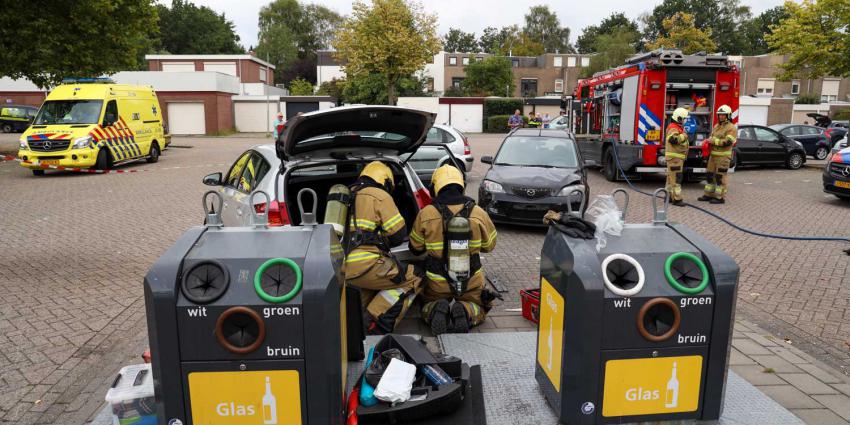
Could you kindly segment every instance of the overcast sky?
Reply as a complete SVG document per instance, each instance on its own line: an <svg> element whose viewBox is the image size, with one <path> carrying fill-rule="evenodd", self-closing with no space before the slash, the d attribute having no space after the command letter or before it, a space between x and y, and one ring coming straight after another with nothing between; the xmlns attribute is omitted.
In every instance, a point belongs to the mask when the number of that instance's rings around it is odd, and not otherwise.
<svg viewBox="0 0 850 425"><path fill-rule="evenodd" d="M566 0L557 1L543 0L427 0L422 2L428 12L437 14L439 21L438 31L442 36L450 27L460 28L468 32L475 32L478 37L482 29L489 26L500 27L515 24L522 25L523 17L529 7L539 4L545 4L557 13L562 25L571 28L571 39L573 43L584 27L596 24L613 12L622 11L631 19L636 19L640 14L649 11L663 0L595 0L588 1ZM246 48L256 44L258 28L257 24L259 9L271 0L190 0L199 5L205 5L219 12L223 12L228 19L234 22L241 42ZM352 1L348 0L300 0L304 2L322 4L344 15L350 14ZM742 0L742 3L750 6L754 15L783 3L783 0ZM170 0L158 0L162 3L170 4Z"/></svg>

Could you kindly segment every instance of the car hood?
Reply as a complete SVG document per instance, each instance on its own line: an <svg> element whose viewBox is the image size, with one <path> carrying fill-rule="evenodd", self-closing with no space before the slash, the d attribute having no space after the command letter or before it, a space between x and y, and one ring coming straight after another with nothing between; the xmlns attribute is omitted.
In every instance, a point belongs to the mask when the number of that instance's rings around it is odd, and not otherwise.
<svg viewBox="0 0 850 425"><path fill-rule="evenodd" d="M345 148L357 148L357 152L372 150L390 150L399 154L413 151L425 141L427 132L433 124L436 114L424 111L390 106L350 106L312 112L291 118L286 124L286 128L277 141L276 148L278 157L284 159L321 150Z"/></svg>
<svg viewBox="0 0 850 425"><path fill-rule="evenodd" d="M40 125L28 127L21 136L20 139L29 141L36 140L62 140L73 139L86 136L95 132L95 127L100 127L95 124L72 124L74 125L64 124L61 125L54 124L50 125Z"/></svg>
<svg viewBox="0 0 850 425"><path fill-rule="evenodd" d="M494 165L488 172L485 178L509 187L550 188L557 190L564 186L580 181L582 177L578 168L552 168L525 166Z"/></svg>
<svg viewBox="0 0 850 425"><path fill-rule="evenodd" d="M834 153L831 162L835 163L846 164L850 165L850 147L846 147Z"/></svg>

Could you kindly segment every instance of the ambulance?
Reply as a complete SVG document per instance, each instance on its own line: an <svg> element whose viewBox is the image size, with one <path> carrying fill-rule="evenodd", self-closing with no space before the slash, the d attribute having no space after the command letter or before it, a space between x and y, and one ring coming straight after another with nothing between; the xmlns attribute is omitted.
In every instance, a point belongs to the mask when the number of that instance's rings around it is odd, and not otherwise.
<svg viewBox="0 0 850 425"><path fill-rule="evenodd" d="M57 167L106 170L119 164L145 159L150 163L157 162L162 151L167 145L160 108L156 94L151 87L116 84L109 79L68 79L50 92L31 125L21 136L18 156L22 161L21 166L31 169L34 175L43 175L46 169Z"/></svg>

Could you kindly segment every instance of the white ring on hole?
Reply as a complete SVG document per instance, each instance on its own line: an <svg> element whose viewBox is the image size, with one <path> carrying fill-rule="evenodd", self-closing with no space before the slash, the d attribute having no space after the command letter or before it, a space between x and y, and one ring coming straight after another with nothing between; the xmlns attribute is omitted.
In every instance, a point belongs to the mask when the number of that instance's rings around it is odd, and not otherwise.
<svg viewBox="0 0 850 425"><path fill-rule="evenodd" d="M630 297L640 292L645 282L645 276L644 271L640 264L632 257L628 255L619 253L610 255L604 259L601 265L602 269L602 275L605 286L613 293L616 295L624 297ZM625 261L633 265L637 271L638 275L638 281L636 285L629 289L622 289L613 284L607 275L607 269L609 264L613 261L618 259Z"/></svg>

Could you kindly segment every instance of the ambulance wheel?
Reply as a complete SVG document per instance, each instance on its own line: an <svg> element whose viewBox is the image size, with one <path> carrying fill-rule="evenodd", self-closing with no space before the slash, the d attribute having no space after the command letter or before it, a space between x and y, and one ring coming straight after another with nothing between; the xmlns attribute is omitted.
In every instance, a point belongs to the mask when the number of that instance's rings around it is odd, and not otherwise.
<svg viewBox="0 0 850 425"><path fill-rule="evenodd" d="M612 182L616 180L617 172L613 151L612 149L607 149L604 154L604 159L603 172L606 179L607 180Z"/></svg>
<svg viewBox="0 0 850 425"><path fill-rule="evenodd" d="M45 174L45 170L41 169L37 169L39 170L31 170L33 175L36 176L42 176Z"/></svg>
<svg viewBox="0 0 850 425"><path fill-rule="evenodd" d="M111 156L106 149L101 149L98 155L97 160L95 164L95 169L100 170L106 170L111 169L113 165L113 161Z"/></svg>
<svg viewBox="0 0 850 425"><path fill-rule="evenodd" d="M153 142L151 146L149 155L147 159L145 160L149 163L157 163L160 155L160 149L157 142Z"/></svg>
<svg viewBox="0 0 850 425"><path fill-rule="evenodd" d="M12 132L12 128L10 124L6 124L2 126L2 132L5 133L10 133Z"/></svg>

